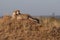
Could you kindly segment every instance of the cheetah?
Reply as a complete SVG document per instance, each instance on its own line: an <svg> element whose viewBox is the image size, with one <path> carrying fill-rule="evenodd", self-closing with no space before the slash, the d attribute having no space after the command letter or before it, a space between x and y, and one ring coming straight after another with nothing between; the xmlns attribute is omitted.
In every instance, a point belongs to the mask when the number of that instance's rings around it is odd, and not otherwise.
<svg viewBox="0 0 60 40"><path fill-rule="evenodd" d="M38 19L34 18L28 14L22 14L21 15L20 10L17 10L13 11L13 13L12 18L15 19L19 20L24 19L24 20L27 19L39 22Z"/></svg>

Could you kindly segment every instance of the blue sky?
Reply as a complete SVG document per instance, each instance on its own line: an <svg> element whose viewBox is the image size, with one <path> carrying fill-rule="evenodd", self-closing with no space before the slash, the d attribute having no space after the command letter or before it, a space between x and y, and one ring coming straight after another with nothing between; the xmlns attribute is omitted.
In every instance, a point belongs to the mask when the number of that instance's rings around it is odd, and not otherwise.
<svg viewBox="0 0 60 40"><path fill-rule="evenodd" d="M0 0L0 15L8 14L12 14L12 11L16 9L22 10L20 11L23 13L27 13L31 15L52 15L52 14L54 11L56 15L60 15L60 0Z"/></svg>

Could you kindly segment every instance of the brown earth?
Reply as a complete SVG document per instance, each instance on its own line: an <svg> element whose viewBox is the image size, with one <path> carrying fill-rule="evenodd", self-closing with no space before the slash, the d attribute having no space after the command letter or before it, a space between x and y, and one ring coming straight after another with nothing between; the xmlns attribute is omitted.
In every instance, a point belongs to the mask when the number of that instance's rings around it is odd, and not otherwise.
<svg viewBox="0 0 60 40"><path fill-rule="evenodd" d="M37 23L33 21L28 19L26 20L15 20L17 19L11 20L11 17L9 16L5 16L2 18L0 18L0 40L60 40L60 23L59 19L51 18L46 18L42 17L44 18L39 18L40 22L41 23Z"/></svg>

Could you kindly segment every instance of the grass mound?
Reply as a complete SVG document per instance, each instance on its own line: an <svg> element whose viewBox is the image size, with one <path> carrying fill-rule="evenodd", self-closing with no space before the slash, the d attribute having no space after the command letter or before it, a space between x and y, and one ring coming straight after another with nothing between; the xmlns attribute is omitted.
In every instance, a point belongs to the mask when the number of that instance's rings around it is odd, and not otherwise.
<svg viewBox="0 0 60 40"><path fill-rule="evenodd" d="M44 18L40 19L39 17L40 23L39 24L36 22L28 19L26 20L19 20L13 19L12 21L10 16L5 16L2 18L0 18L0 40L60 40L60 28L58 24L60 23L55 19L49 18ZM55 26L55 24L56 24L56 25Z"/></svg>

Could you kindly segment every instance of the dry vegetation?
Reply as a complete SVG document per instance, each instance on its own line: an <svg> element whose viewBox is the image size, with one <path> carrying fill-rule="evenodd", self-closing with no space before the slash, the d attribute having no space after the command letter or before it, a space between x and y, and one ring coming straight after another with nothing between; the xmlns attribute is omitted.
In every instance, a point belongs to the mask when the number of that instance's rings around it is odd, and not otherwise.
<svg viewBox="0 0 60 40"><path fill-rule="evenodd" d="M12 18L8 16L4 16L4 17L0 19L0 40L60 40L60 24L59 26L60 22L59 23L58 19L52 18L45 18L43 17L39 18L40 22L41 23L37 23L33 21L28 19L29 20L9 20Z"/></svg>
<svg viewBox="0 0 60 40"><path fill-rule="evenodd" d="M60 20L59 22L60 19L52 18L54 17L45 18L47 17L41 17L39 18L40 22L41 23L38 23L32 20L27 19L23 20L19 20L13 19L12 21L10 16L5 16L2 18L0 18L0 40L60 40Z"/></svg>

